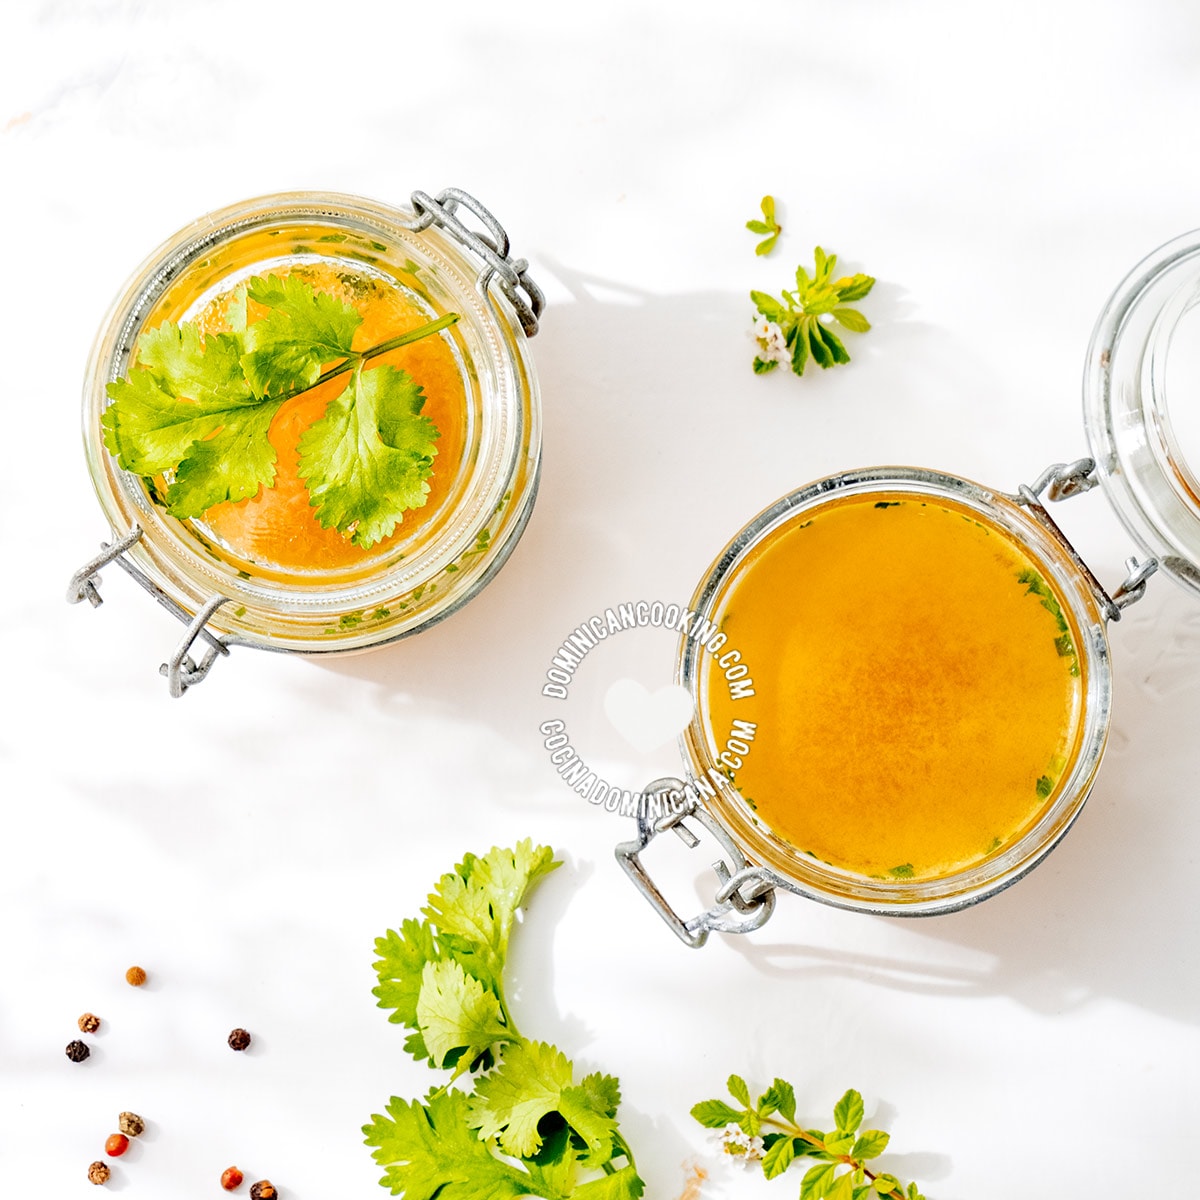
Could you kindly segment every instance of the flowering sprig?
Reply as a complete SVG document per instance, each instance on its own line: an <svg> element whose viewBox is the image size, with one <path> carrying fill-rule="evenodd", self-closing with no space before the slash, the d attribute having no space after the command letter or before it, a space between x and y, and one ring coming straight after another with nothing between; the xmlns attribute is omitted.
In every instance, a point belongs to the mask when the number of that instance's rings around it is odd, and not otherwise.
<svg viewBox="0 0 1200 1200"><path fill-rule="evenodd" d="M747 1082L733 1074L726 1083L730 1094L742 1107L738 1109L719 1099L703 1101L692 1107L692 1116L706 1128L720 1130L724 1151L744 1164L759 1160L766 1179L782 1175L795 1160L815 1160L801 1180L800 1200L925 1200L914 1182L904 1186L895 1176L874 1170L866 1164L885 1152L891 1135L879 1130L860 1130L864 1115L863 1097L855 1090L848 1090L833 1108L834 1129L830 1132L803 1128L795 1122L796 1101L792 1085L778 1078L752 1105Z"/></svg>
<svg viewBox="0 0 1200 1200"><path fill-rule="evenodd" d="M872 326L862 313L846 305L868 295L875 283L873 277L861 273L833 279L837 255L828 255L818 246L814 250L815 270L811 277L803 266L797 268L795 291L782 291L780 299L759 291L750 292L758 316L753 334L759 349L753 363L754 373L765 374L788 360L794 373L802 376L810 358L823 369L850 362L850 357L843 343L830 327L834 322L855 333L866 333Z"/></svg>

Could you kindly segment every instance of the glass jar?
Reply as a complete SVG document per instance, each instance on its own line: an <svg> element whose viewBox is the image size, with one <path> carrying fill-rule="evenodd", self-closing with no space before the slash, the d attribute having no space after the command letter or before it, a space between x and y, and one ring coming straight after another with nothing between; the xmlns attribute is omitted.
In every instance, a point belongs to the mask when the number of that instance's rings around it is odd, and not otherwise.
<svg viewBox="0 0 1200 1200"><path fill-rule="evenodd" d="M711 932L749 932L770 918L778 889L856 911L911 916L952 912L997 893L1029 871L1061 840L1087 800L1104 751L1110 718L1111 672L1106 626L1144 594L1147 578L1159 568L1194 592L1200 589L1200 485L1182 450L1190 441L1167 406L1168 360L1177 384L1187 366L1171 342L1200 298L1200 234L1190 234L1159 250L1129 274L1102 312L1087 354L1084 419L1094 458L1053 466L1012 496L954 476L913 468L875 467L823 479L787 495L754 518L720 553L691 600L696 622L681 640L675 679L693 698L694 716L679 740L688 775L649 785L635 839L616 847L619 862L683 942L699 947ZM1084 493L1099 482L1146 556L1128 559L1125 582L1109 593L1080 558L1042 503ZM713 906L689 919L678 916L640 859L653 837L669 829L694 848L707 833L721 848Z"/></svg>
<svg viewBox="0 0 1200 1200"><path fill-rule="evenodd" d="M239 645L310 654L357 652L408 636L445 617L472 598L498 571L524 530L536 495L540 460L540 403L526 340L535 333L543 299L495 218L468 194L452 189L432 197L414 192L411 209L398 209L357 197L325 193L289 193L249 200L206 216L169 239L145 261L118 296L99 333L88 366L83 409L85 447L91 476L114 539L70 580L68 599L100 602L97 570L114 561L189 628L163 672L175 696L203 677L216 657ZM345 297L377 297L419 322L457 314L454 324L381 362L398 362L425 389L426 415L437 406L441 436L427 504L402 518L394 533L361 552L318 526L299 483L292 501L296 523L276 534L274 510L254 506L279 501L265 489L236 505L222 504L191 520L171 516L162 499L167 480L123 470L105 444L102 418L110 403L108 385L129 375L139 335L166 322L200 321L247 279L291 275L328 281ZM477 217L483 232L470 230L460 218L466 210ZM417 367L400 358L425 346ZM199 663L188 652L197 640L205 644ZM418 375L423 362L437 387ZM272 441L287 406L271 426Z"/></svg>

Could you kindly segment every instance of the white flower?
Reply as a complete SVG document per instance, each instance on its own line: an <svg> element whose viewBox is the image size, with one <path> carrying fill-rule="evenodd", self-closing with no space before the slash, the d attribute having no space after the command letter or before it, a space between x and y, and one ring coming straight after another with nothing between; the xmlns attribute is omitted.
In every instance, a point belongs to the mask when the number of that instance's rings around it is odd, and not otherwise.
<svg viewBox="0 0 1200 1200"><path fill-rule="evenodd" d="M790 352L786 344L785 336L779 325L760 315L757 319L750 333L758 348L758 357L764 361L787 362L790 358Z"/></svg>
<svg viewBox="0 0 1200 1200"><path fill-rule="evenodd" d="M724 1153L732 1157L742 1166L747 1166L756 1162L762 1158L763 1150L763 1141L761 1137L748 1135L735 1123L730 1123L720 1129L709 1131L721 1145Z"/></svg>

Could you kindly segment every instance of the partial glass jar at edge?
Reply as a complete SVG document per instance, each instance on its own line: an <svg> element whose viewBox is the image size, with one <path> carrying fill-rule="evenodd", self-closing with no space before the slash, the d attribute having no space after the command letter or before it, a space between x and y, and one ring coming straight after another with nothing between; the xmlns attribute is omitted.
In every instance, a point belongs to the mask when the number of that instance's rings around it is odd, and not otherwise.
<svg viewBox="0 0 1200 1200"><path fill-rule="evenodd" d="M108 521L118 538L137 524L144 534L127 552L148 578L187 612L196 612L216 593L226 598L208 623L228 643L310 653L355 651L401 638L447 616L477 593L502 565L524 529L535 497L540 463L540 408L536 381L519 321L496 289L478 287L482 263L436 227L414 232L403 226L414 215L356 197L301 192L260 198L213 213L167 241L144 263L114 303L92 351L84 398L85 448L94 485ZM443 357L449 351L466 399L458 431L461 449L434 462L445 473L433 511L415 510L421 518L410 534L402 520L394 535L346 561L314 566L238 543L210 521L174 519L155 498L155 484L120 468L104 444L100 418L108 402L106 385L126 375L139 333L167 321L195 320L215 299L249 277L292 272L322 272L353 288L379 287L398 294L427 320L455 311L458 323L436 335Z"/></svg>

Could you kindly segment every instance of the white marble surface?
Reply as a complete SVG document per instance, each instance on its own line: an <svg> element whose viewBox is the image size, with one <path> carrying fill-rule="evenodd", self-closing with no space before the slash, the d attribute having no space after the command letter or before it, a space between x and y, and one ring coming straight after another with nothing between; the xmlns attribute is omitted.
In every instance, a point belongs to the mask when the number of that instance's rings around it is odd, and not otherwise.
<svg viewBox="0 0 1200 1200"><path fill-rule="evenodd" d="M793 3L736 10L719 3L241 3L16 2L0 14L0 226L4 227L5 467L0 479L4 574L3 858L0 879L0 1144L6 1195L76 1196L120 1109L140 1110L153 1124L109 1186L130 1196L211 1197L226 1164L275 1180L288 1200L382 1196L358 1127L393 1094L415 1096L430 1083L370 997L372 938L417 909L429 885L463 850L534 835L568 860L535 898L512 962L522 1027L622 1079L624 1126L655 1200L675 1200L700 1164L705 1198L795 1195L797 1180L768 1183L724 1168L686 1112L731 1072L792 1078L811 1122L850 1084L894 1135L890 1166L939 1200L1008 1200L1011 1196L1166 1195L1179 1185L1200 1116L1196 905L1200 606L1164 582L1113 632L1117 699L1111 750L1085 815L1053 857L1016 888L967 913L912 923L852 915L786 898L760 935L690 953L675 943L616 868L610 849L627 824L590 808L558 782L539 743L541 673L560 638L589 613L622 598L685 600L722 543L765 503L807 480L851 465L922 463L1009 487L1084 449L1077 395L1087 334L1109 290L1143 253L1199 223L1200 13L1174 0ZM87 350L111 295L153 245L204 211L257 193L308 186L393 199L449 185L469 187L498 212L553 301L534 349L546 403L544 487L528 533L504 573L469 609L411 642L336 664L241 652L178 703L155 672L177 629L116 576L99 611L64 604L64 581L106 534L80 453L78 395ZM852 367L801 379L750 375L747 289L778 286L817 241L880 278ZM603 717L603 690L624 672L654 688L669 678L672 647L659 637L600 662L577 699L576 732L617 768L648 777L671 759L622 747ZM1105 578L1117 575L1129 540L1096 494L1071 506L1070 527ZM765 190L779 196L787 237L770 261L756 260L743 225ZM107 1020L90 1064L75 1068L61 1053L85 1008ZM238 1023L259 1039L245 1057L223 1046ZM132 961L153 972L141 993L121 981Z"/></svg>

